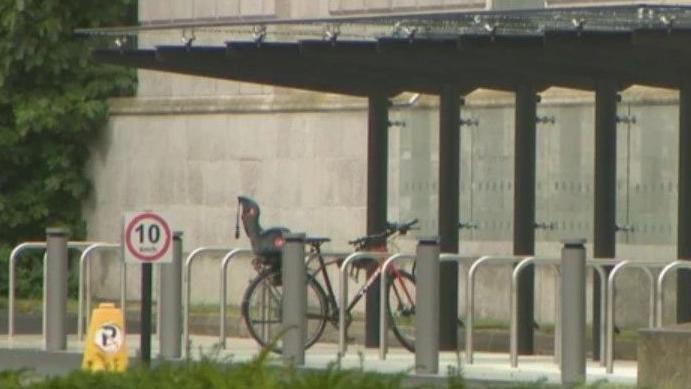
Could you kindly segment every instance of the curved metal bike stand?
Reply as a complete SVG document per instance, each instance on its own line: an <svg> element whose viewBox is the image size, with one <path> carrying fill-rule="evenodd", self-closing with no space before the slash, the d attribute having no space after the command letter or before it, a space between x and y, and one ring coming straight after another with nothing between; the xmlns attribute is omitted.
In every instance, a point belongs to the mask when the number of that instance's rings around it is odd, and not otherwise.
<svg viewBox="0 0 691 389"><path fill-rule="evenodd" d="M383 292L380 296L380 323L380 341L379 356L381 360L385 360L388 352L388 339L387 335L388 325L388 316L385 311L386 297ZM457 254L446 253L442 253L439 258L440 262L449 261L454 261L458 263L472 263L477 257L462 256ZM403 260L416 260L414 255L397 254L396 255L389 257L382 266L382 272L383 274L394 261ZM380 278L380 290L384 292L386 284ZM403 257L396 257L400 255Z"/></svg>
<svg viewBox="0 0 691 389"><path fill-rule="evenodd" d="M511 308L510 329L510 355L511 367L518 367L518 297L519 287L518 282L520 275L525 268L530 265L549 265L554 271L557 277L557 292L560 286L559 275L559 266L561 262L561 258L527 257L518 263L513 269L511 281L511 300L510 304ZM555 298L555 325L554 348L555 352L554 357L555 362L558 362L560 350L559 327L559 299Z"/></svg>
<svg viewBox="0 0 691 389"><path fill-rule="evenodd" d="M189 330L190 311L191 291L191 266L193 261L205 253L216 253L220 254L229 252L233 249L229 247L210 246L197 248L188 255L185 261L183 271L183 287L185 288L185 292L183 295L183 324L182 328L183 334L183 348L184 356L188 358L190 351L190 344L189 339L190 335Z"/></svg>
<svg viewBox="0 0 691 389"><path fill-rule="evenodd" d="M655 285L655 279L650 269L665 266L666 263L647 261L637 261L623 260L614 267L610 273L607 282L607 324L606 339L607 344L606 353L606 372L609 374L613 373L614 335L614 321L615 283L617 274L623 269L627 267L634 268L638 268L642 270L648 275L650 282L650 303L649 326L653 328L654 324L656 294Z"/></svg>
<svg viewBox="0 0 691 389"><path fill-rule="evenodd" d="M475 289L475 275L478 270L483 264L503 265L509 265L514 264L523 259L525 257L515 256L482 256L470 266L468 277L466 299L466 363L471 364L473 363L473 329Z"/></svg>
<svg viewBox="0 0 691 389"><path fill-rule="evenodd" d="M606 329L607 319L606 315L607 299L607 282L606 284L607 276L604 267L607 266L615 266L622 261L621 260L615 259L607 259L598 258L594 259L590 259L586 260L586 266L592 267L594 271L598 272L601 281L600 284L600 326L599 330L600 342L600 354L599 364L604 367L606 364L606 351L607 347L606 342Z"/></svg>
<svg viewBox="0 0 691 389"><path fill-rule="evenodd" d="M45 250L47 246L46 241L34 241L30 242L24 242L14 247L10 254L9 261L8 316L8 345L12 345L15 327L15 269L16 265L15 263L18 259L21 253L28 250ZM69 241L67 244L68 249L77 249L81 250L97 242L89 242ZM46 255L43 256L43 312L45 312L46 296L45 284L47 267ZM42 333L45 338L46 324L45 315L42 315Z"/></svg>
<svg viewBox="0 0 691 389"><path fill-rule="evenodd" d="M227 268L230 262L235 258L242 256L252 255L253 251L249 249L234 249L226 254L221 263L220 282L220 320L219 343L220 347L224 349L226 348L226 301L227 303L226 294L227 287L226 274Z"/></svg>
<svg viewBox="0 0 691 389"><path fill-rule="evenodd" d="M89 312L91 307L91 273L86 267L86 263L93 253L99 251L112 251L121 249L121 244L103 243L96 243L87 247L82 253L79 259L78 294L78 299L77 336L79 340L83 340L85 324L88 328L89 321L87 316L85 321L85 312ZM125 304L124 297L124 288L122 284L122 276L121 279L120 303L124 315L124 308ZM122 267L121 272L125 269ZM86 299L86 307L84 303ZM124 266L124 261L121 265Z"/></svg>
<svg viewBox="0 0 691 389"><path fill-rule="evenodd" d="M656 285L657 295L655 321L655 327L661 327L662 325L663 308L664 296L664 292L663 288L665 279L668 273L674 270L681 269L687 269L691 270L691 261L685 260L675 260L664 267L660 272L658 276Z"/></svg>
<svg viewBox="0 0 691 389"><path fill-rule="evenodd" d="M344 259L344 260L340 267L339 282L339 295L340 299L339 304L339 356L344 356L347 348L346 335L346 308L348 296L347 274L346 270L351 263L357 260L365 258L384 258L391 254L384 252L354 252Z"/></svg>
<svg viewBox="0 0 691 389"><path fill-rule="evenodd" d="M417 256L410 254L404 254L398 253L387 258L383 264L382 264L380 276L380 310L379 314L380 318L379 345L379 356L381 360L385 360L388 349L388 339L387 335L388 325L388 316L386 313L387 300L386 289L387 277L385 277L390 266L397 261L410 260L415 261Z"/></svg>
<svg viewBox="0 0 691 389"><path fill-rule="evenodd" d="M8 342L11 344L14 333L14 319L15 281L15 261L23 251L39 249L44 250L46 249L46 242L25 242L13 248L9 258L9 270L8 305Z"/></svg>

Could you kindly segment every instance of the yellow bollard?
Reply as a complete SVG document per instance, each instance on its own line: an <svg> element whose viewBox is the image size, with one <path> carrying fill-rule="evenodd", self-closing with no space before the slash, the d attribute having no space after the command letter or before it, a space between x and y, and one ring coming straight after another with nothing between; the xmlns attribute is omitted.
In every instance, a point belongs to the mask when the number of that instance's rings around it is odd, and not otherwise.
<svg viewBox="0 0 691 389"><path fill-rule="evenodd" d="M93 312L87 335L85 342L85 348L82 368L86 370L97 371L115 371L119 372L127 370L128 360L128 354L125 339L125 331L123 313L111 303L102 303Z"/></svg>

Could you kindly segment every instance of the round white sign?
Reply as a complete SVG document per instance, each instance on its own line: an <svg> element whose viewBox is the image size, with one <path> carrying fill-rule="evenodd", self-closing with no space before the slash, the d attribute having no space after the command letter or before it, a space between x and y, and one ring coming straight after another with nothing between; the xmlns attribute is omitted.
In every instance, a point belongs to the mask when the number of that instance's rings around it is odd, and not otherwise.
<svg viewBox="0 0 691 389"><path fill-rule="evenodd" d="M112 354L118 352L122 346L124 341L123 331L120 327L112 323L105 323L96 331L93 339L96 345L104 352L108 354Z"/></svg>
<svg viewBox="0 0 691 389"><path fill-rule="evenodd" d="M172 235L171 230L166 220L159 214L152 212L141 212L128 215L126 218L124 235L126 254L126 260L132 262L146 262L153 263L168 262L172 261Z"/></svg>

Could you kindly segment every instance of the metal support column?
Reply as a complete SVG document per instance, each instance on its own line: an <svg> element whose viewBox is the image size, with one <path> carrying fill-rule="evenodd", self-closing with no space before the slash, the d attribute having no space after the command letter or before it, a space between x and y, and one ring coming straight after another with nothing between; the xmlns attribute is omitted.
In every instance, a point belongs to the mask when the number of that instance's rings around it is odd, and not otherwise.
<svg viewBox="0 0 691 389"><path fill-rule="evenodd" d="M439 191L438 230L440 241L440 251L444 253L458 253L459 247L459 235L458 226L459 222L460 174L460 108L462 101L460 92L457 88L445 87L440 93L439 166ZM449 261L440 264L440 276L439 280L440 296L439 345L440 349L445 351L456 350L458 346L457 333L458 303L458 266L456 262Z"/></svg>
<svg viewBox="0 0 691 389"><path fill-rule="evenodd" d="M691 259L691 152L689 148L691 144L691 80L686 79L681 85L679 99L679 157L678 180L678 246L677 253L678 259ZM691 321L691 270L679 270L677 280L677 322L679 323Z"/></svg>
<svg viewBox="0 0 691 389"><path fill-rule="evenodd" d="M379 95L373 95L369 97L368 116L367 173L367 234L375 234L385 231L387 223L388 139L388 109L390 105L388 98L384 94ZM365 347L379 347L379 284L375 283L367 290L366 299ZM370 251L386 251L386 240L382 239L366 249ZM368 278L371 274L372 271L368 271Z"/></svg>
<svg viewBox="0 0 691 389"><path fill-rule="evenodd" d="M593 254L595 258L614 258L616 254L615 250L616 196L616 133L617 91L615 85L608 83L602 83L597 86L595 100L595 146L594 197L594 231ZM600 283L607 281L594 276L593 291L593 319L592 334L593 342L592 347L594 360L600 360L600 342L605 340L600 339L600 322L606 318L600 318ZM605 267L606 275L612 267Z"/></svg>
<svg viewBox="0 0 691 389"><path fill-rule="evenodd" d="M283 359L286 364L297 366L302 366L305 362L306 320L307 282L305 262L305 234L286 234L284 237L286 242L283 248L282 273L283 296L282 305L282 326L284 335L283 346Z"/></svg>
<svg viewBox="0 0 691 389"><path fill-rule="evenodd" d="M182 232L175 232L173 242L173 263L160 264L161 281L159 287L160 310L159 325L160 330L159 334L160 353L163 358L180 358L182 351L182 343L181 339L182 333Z"/></svg>
<svg viewBox="0 0 691 389"><path fill-rule="evenodd" d="M535 226L535 191L536 169L536 121L538 96L531 85L520 85L515 92L515 126L514 207L513 254L517 256L534 256ZM518 321L518 354L529 355L534 354L534 265L530 265L523 270L518 281L519 294L517 303Z"/></svg>
<svg viewBox="0 0 691 389"><path fill-rule="evenodd" d="M439 301L440 291L438 287L439 281L439 247L437 239L422 239L418 242L416 259L417 271L415 304L416 308L415 339L415 373L420 374L438 374L439 358Z"/></svg>
<svg viewBox="0 0 691 389"><path fill-rule="evenodd" d="M562 386L566 388L576 387L585 381L586 367L585 337L586 327L585 254L585 239L565 240L561 255L561 289L560 294L561 308L561 342L562 346L561 357L561 378Z"/></svg>
<svg viewBox="0 0 691 389"><path fill-rule="evenodd" d="M70 234L69 230L61 228L49 228L46 230L47 240L47 259L46 257L47 266L45 286L45 321L46 325L45 334L45 350L50 351L57 351L66 350L67 344L66 322L67 302L68 251L67 248L67 242Z"/></svg>

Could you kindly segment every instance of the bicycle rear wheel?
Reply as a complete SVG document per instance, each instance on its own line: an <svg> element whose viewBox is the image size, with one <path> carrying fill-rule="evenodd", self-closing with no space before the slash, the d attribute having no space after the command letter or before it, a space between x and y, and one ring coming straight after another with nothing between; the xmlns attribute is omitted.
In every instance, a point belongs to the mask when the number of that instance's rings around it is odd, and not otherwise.
<svg viewBox="0 0 691 389"><path fill-rule="evenodd" d="M416 288L414 276L407 272L399 269L396 275L387 275L387 309L392 330L394 334L401 344L401 345L413 353L415 349L415 310Z"/></svg>
<svg viewBox="0 0 691 389"><path fill-rule="evenodd" d="M281 282L282 275L280 271L275 270L261 273L250 283L244 295L241 309L243 317L251 336L263 347L269 347L274 351L280 354L282 347L282 310L283 288ZM309 348L320 338L324 330L327 319L327 302L325 293L314 277L307 275L307 319L305 348Z"/></svg>

